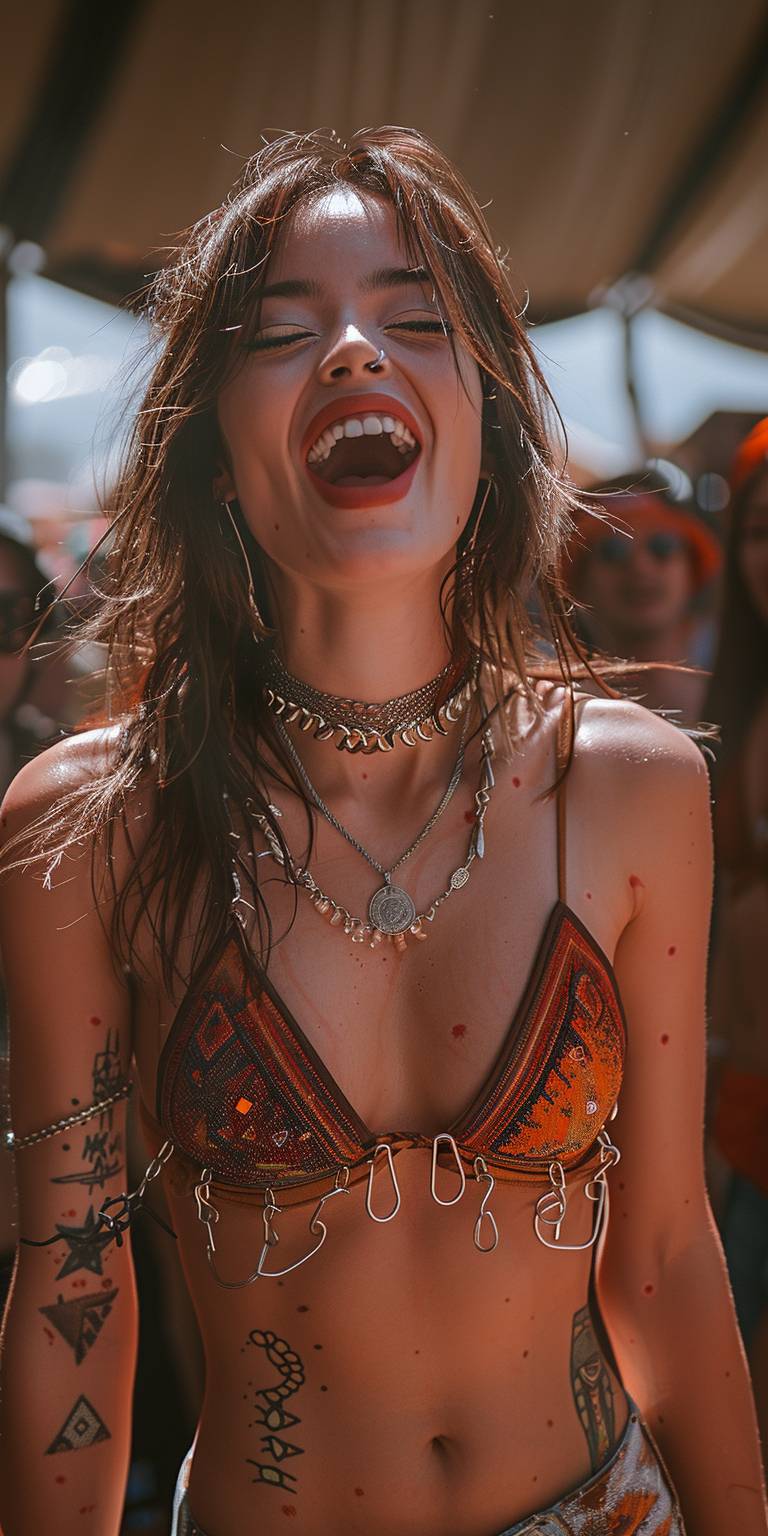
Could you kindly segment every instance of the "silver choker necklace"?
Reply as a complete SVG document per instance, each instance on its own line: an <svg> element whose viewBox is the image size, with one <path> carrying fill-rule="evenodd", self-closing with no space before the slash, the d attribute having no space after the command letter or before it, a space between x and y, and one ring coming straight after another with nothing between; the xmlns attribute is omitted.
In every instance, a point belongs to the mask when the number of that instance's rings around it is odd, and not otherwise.
<svg viewBox="0 0 768 1536"><path fill-rule="evenodd" d="M289 673L273 646L265 646L260 661L260 674L264 699L270 709L286 724L297 723L302 731L311 731L315 739L333 741L337 749L367 754L392 750L397 740L411 747L431 739L435 733L445 736L467 706L473 694L478 670L477 658L473 657L456 677L456 664L451 660L435 678L418 689L382 703L368 703L325 693Z"/></svg>

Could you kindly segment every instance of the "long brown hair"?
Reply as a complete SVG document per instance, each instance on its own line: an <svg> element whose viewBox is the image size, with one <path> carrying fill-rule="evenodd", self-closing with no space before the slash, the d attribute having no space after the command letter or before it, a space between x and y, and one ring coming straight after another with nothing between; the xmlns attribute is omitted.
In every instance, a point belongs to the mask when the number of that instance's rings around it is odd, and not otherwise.
<svg viewBox="0 0 768 1536"><path fill-rule="evenodd" d="M477 202L457 171L426 137L410 129L386 127L359 133L345 146L331 133L280 134L252 156L223 205L194 224L147 294L147 311L161 348L134 424L114 502L108 575L100 604L80 635L106 649L107 720L120 728L105 771L65 796L34 826L28 856L53 864L76 839L91 839L113 891L110 936L114 954L132 966L137 923L149 915L166 986L172 982L185 914L185 896L205 872L205 895L193 958L193 974L206 965L232 921L231 825L253 838L252 808L271 819L260 744L266 741L285 769L287 785L301 792L254 682L254 638L240 551L214 497L213 482L223 457L216 412L217 395L242 356L243 329L258 323L259 295L271 256L291 214L301 202L341 183L392 203L406 253L430 274L443 316L479 365L484 385L484 462L492 467L492 485L471 550L466 547L488 486L482 482L441 603L454 657L477 652L499 707L512 675L537 704L530 678L548 671L570 683L584 661L557 570L576 499L551 446L555 409L524 327L505 267ZM115 890L112 855L115 821L120 818L130 845L126 813L129 795L148 781L159 786L152 829L125 882ZM255 949L266 958L272 941L269 914L254 873ZM258 588L261 555L244 522L241 529ZM544 641L529 615L538 612Z"/></svg>

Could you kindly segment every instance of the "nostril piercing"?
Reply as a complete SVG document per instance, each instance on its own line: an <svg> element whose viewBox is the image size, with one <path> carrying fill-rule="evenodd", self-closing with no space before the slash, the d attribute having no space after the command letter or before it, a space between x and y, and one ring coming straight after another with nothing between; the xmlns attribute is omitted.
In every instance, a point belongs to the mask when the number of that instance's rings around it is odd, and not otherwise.
<svg viewBox="0 0 768 1536"><path fill-rule="evenodd" d="M378 354L377 358L373 361L366 363L365 366L370 372L378 372L381 368L386 356L384 349L381 349Z"/></svg>

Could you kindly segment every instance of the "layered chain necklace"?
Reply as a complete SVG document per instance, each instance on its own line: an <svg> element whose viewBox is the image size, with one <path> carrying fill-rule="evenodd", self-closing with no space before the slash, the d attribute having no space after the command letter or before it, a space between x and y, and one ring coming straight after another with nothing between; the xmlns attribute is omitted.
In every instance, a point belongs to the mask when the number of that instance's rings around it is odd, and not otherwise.
<svg viewBox="0 0 768 1536"><path fill-rule="evenodd" d="M373 949L384 940L390 940L399 954L407 947L407 934L420 941L428 937L424 925L432 922L439 908L451 894L466 885L474 859L484 857L484 818L495 782L492 767L493 746L490 728L483 729L480 780L475 795L474 822L464 862L452 874L447 886L424 912L419 913L407 891L392 882L392 875L416 850L434 827L451 800L462 777L469 716L468 710L463 721L459 749L449 783L438 805L421 831L399 858L387 870L343 825L325 803L314 786L280 716L277 721L278 734L312 803L328 822L382 877L384 884L375 891L370 901L366 920L356 916L320 888L308 868L298 865L276 835L266 816L249 807L266 840L269 853L279 865L287 866L292 879L307 891L317 911L356 943L368 942ZM273 816L281 817L279 807L269 805Z"/></svg>
<svg viewBox="0 0 768 1536"><path fill-rule="evenodd" d="M286 724L297 723L301 731L310 731L317 740L333 741L338 750L367 754L391 751L398 740L411 747L429 740L437 733L444 736L466 708L475 689L478 662L472 657L457 674L456 664L451 660L434 679L413 691L382 703L368 703L325 693L302 681L287 670L273 645L265 644L260 650L259 667L263 696L269 709Z"/></svg>

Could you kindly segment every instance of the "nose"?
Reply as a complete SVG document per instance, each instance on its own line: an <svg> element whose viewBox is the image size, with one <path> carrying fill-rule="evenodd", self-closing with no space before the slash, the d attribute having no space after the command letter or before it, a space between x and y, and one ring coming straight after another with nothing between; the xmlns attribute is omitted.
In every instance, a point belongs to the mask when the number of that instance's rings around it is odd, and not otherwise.
<svg viewBox="0 0 768 1536"><path fill-rule="evenodd" d="M324 384L354 381L366 381L372 376L387 376L390 370L390 364L383 350L379 348L354 325L348 324L343 330L320 364L319 379Z"/></svg>

